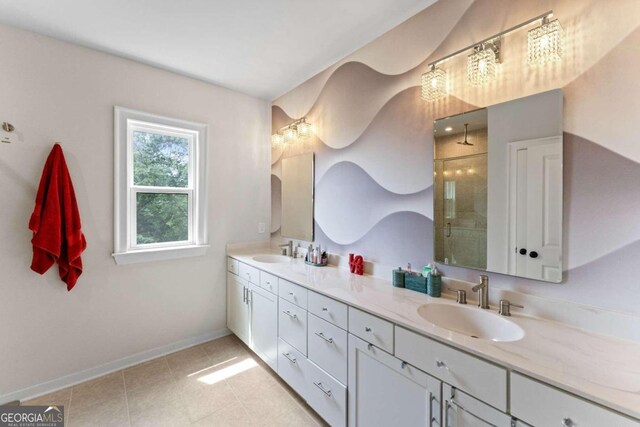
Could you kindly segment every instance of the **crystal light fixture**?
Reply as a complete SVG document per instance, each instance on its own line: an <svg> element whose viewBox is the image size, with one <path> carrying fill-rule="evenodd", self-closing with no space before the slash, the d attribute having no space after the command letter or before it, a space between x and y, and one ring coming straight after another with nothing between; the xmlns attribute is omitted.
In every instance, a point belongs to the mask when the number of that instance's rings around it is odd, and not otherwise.
<svg viewBox="0 0 640 427"><path fill-rule="evenodd" d="M296 126L290 126L283 131L284 143L287 144L292 144L297 142L298 136L298 132Z"/></svg>
<svg viewBox="0 0 640 427"><path fill-rule="evenodd" d="M483 43L474 48L474 53L468 56L467 65L467 75L469 83L474 86L478 86L486 84L496 79L497 75L497 68L499 61L499 49L497 43Z"/></svg>
<svg viewBox="0 0 640 427"><path fill-rule="evenodd" d="M528 32L528 65L543 65L547 63L553 62L561 59L563 52L563 29L557 18L549 22L549 16L545 16L542 20L541 25L533 29Z"/></svg>
<svg viewBox="0 0 640 427"><path fill-rule="evenodd" d="M297 130L298 134L301 139L305 139L311 136L312 132L312 126L311 124L306 122L306 119L303 118L301 122L297 125Z"/></svg>
<svg viewBox="0 0 640 427"><path fill-rule="evenodd" d="M447 95L446 80L446 73L442 68L438 68L432 63L430 70L422 74L421 95L422 99L429 102L433 102L446 96Z"/></svg>
<svg viewBox="0 0 640 427"><path fill-rule="evenodd" d="M274 148L278 148L282 146L284 142L284 138L282 134L278 133L272 135L272 147Z"/></svg>

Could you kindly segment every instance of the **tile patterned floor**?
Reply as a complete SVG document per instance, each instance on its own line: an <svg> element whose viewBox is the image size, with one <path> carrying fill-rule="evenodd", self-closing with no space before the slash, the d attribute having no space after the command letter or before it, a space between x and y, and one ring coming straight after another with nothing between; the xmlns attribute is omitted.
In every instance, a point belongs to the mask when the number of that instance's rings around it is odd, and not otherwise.
<svg viewBox="0 0 640 427"><path fill-rule="evenodd" d="M327 424L288 386L235 336L231 335L174 353L62 390L22 403L26 405L65 405L66 425L71 427L94 426L147 426L151 427L208 426L279 426L314 427Z"/></svg>

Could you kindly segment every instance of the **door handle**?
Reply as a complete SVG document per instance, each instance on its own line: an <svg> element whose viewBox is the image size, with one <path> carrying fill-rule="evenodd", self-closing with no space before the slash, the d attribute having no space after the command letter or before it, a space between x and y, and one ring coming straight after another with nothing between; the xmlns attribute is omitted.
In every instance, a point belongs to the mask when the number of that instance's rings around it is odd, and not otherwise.
<svg viewBox="0 0 640 427"><path fill-rule="evenodd" d="M446 233L446 237L451 237L451 224L449 221L446 225L447 229Z"/></svg>
<svg viewBox="0 0 640 427"><path fill-rule="evenodd" d="M529 255L530 257L534 259L538 257L538 252L534 251L531 251Z"/></svg>
<svg viewBox="0 0 640 427"><path fill-rule="evenodd" d="M247 297L247 288L243 286L243 303L246 303Z"/></svg>
<svg viewBox="0 0 640 427"><path fill-rule="evenodd" d="M450 426L449 421L449 411L451 407L451 405L448 400L446 401L445 402L444 424L444 427L448 427Z"/></svg>

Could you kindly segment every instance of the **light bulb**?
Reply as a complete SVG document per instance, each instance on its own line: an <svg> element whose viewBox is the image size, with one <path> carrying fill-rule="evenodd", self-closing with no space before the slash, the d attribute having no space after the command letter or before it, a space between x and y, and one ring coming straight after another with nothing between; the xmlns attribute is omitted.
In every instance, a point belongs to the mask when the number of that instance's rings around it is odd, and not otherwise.
<svg viewBox="0 0 640 427"><path fill-rule="evenodd" d="M313 129L311 124L306 122L305 120L297 125L297 130L299 137L303 138L303 139L307 138L311 136L313 132Z"/></svg>

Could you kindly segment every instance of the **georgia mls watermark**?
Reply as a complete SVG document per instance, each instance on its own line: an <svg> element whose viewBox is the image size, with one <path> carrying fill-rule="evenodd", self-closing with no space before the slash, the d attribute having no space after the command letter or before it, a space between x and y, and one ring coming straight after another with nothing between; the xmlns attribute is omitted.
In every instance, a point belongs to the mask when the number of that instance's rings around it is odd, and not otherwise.
<svg viewBox="0 0 640 427"><path fill-rule="evenodd" d="M64 406L0 406L0 427L64 427Z"/></svg>

